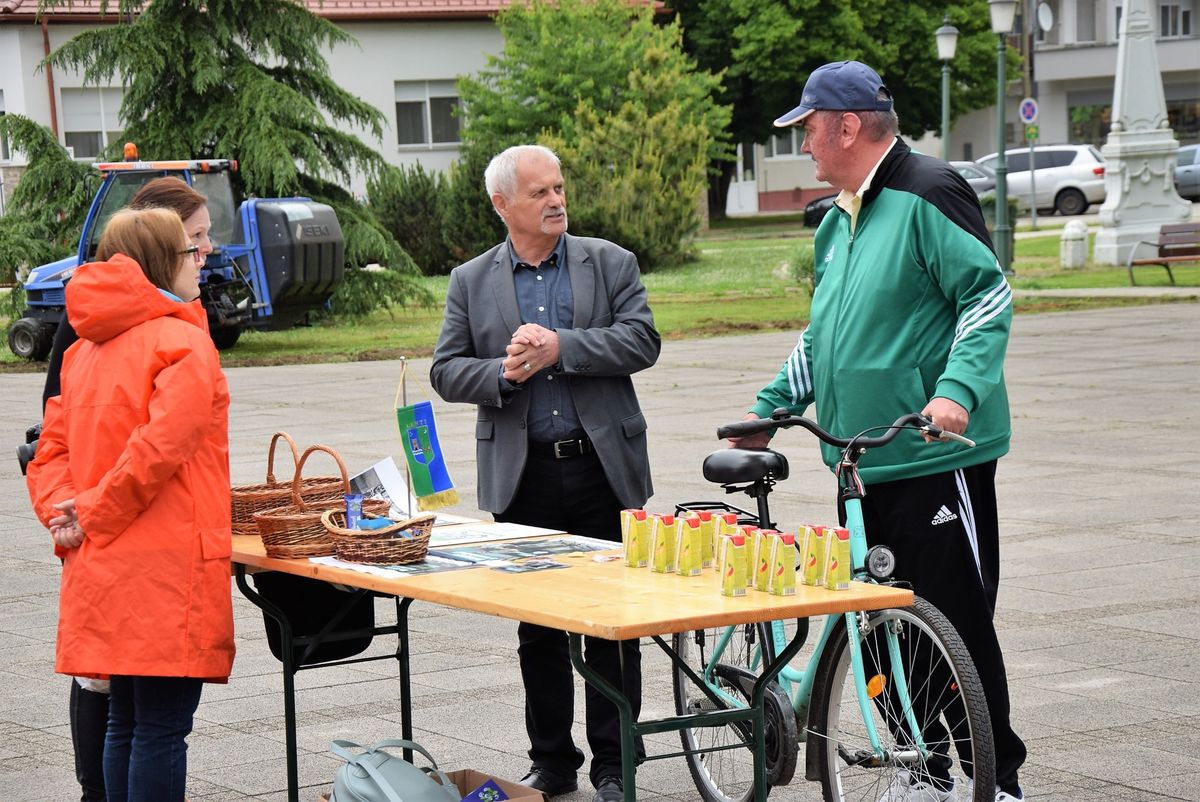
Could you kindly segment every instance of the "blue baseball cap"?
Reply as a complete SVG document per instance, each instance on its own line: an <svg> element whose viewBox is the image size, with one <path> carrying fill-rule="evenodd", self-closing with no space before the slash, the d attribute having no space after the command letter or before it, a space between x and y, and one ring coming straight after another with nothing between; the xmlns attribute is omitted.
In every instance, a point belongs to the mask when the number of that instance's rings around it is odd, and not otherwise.
<svg viewBox="0 0 1200 802"><path fill-rule="evenodd" d="M826 64L813 71L804 86L800 105L774 121L775 127L785 127L793 125L817 110L866 111L889 111L894 107L891 93L883 83L879 75L869 66L857 61L841 61ZM886 99L879 99L881 89Z"/></svg>

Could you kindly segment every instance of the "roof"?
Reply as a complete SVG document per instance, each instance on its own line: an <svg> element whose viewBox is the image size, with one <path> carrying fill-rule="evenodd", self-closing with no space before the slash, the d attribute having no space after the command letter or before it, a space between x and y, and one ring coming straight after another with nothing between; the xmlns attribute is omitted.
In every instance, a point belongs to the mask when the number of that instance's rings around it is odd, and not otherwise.
<svg viewBox="0 0 1200 802"><path fill-rule="evenodd" d="M304 4L316 14L332 21L377 20L467 19L488 19L510 4L512 0L324 0L303 0ZM64 0L60 5L46 13L48 22L113 21L119 0L107 0L108 14L101 15L102 0ZM0 0L0 23L15 22L34 22L37 18L38 0Z"/></svg>

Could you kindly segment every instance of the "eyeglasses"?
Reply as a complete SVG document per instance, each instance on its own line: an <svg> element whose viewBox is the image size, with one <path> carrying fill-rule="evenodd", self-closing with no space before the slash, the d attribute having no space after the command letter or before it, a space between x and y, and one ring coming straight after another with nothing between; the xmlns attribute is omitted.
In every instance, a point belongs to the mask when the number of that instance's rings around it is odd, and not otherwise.
<svg viewBox="0 0 1200 802"><path fill-rule="evenodd" d="M201 255L199 246L194 245L178 252L179 255L183 255L188 254L192 256L193 260L199 263L203 260L203 256Z"/></svg>

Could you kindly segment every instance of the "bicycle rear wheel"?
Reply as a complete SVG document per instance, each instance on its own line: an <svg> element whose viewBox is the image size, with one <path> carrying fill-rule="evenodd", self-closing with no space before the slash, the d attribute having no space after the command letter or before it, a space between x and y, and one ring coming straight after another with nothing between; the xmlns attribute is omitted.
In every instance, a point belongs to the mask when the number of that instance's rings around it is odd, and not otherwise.
<svg viewBox="0 0 1200 802"><path fill-rule="evenodd" d="M922 800L992 802L994 795L995 761L989 713L982 686L968 653L956 630L936 608L918 597L911 608L890 609L867 614L867 630L858 632L867 680L875 679L875 698L870 706L883 754L873 753L856 695L844 619L832 635L818 670L813 692L813 714L810 722L809 749L815 749L825 801L831 802L900 800L912 786L925 789ZM912 705L912 712L923 737L926 751L918 749L897 691L899 674L892 667L885 635L888 631L896 632L905 683Z"/></svg>
<svg viewBox="0 0 1200 802"><path fill-rule="evenodd" d="M675 671L673 680L676 711L680 716L748 705L753 685L764 666L776 657L769 624L748 624L734 627L709 676L705 672L726 629L718 628L680 633L673 636L673 647L682 659L716 691L730 698L719 703L709 698L680 670ZM746 802L753 797L754 782L751 723L741 722L720 727L698 727L679 731L684 750L720 750L687 754L687 766L704 802ZM787 694L773 681L766 689L765 704L766 759L769 784L785 784L793 777L798 755L798 740L796 719Z"/></svg>

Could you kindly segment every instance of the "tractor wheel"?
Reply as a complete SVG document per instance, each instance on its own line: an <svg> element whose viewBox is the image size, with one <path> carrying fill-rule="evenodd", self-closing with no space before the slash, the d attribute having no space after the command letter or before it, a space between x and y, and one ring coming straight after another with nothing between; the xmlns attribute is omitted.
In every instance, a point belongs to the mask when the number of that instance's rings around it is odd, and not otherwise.
<svg viewBox="0 0 1200 802"><path fill-rule="evenodd" d="M236 326L226 326L224 327L214 328L210 329L210 335L217 349L220 351L228 350L234 347L238 341L242 330Z"/></svg>
<svg viewBox="0 0 1200 802"><path fill-rule="evenodd" d="M8 342L11 350L16 356L33 361L40 361L46 359L51 350L55 328L50 325L32 318L20 318L11 325L8 332Z"/></svg>

